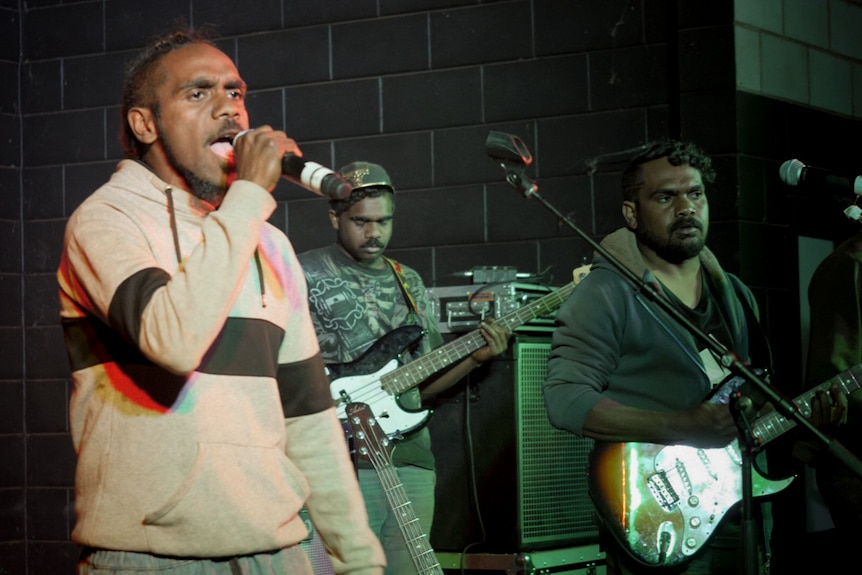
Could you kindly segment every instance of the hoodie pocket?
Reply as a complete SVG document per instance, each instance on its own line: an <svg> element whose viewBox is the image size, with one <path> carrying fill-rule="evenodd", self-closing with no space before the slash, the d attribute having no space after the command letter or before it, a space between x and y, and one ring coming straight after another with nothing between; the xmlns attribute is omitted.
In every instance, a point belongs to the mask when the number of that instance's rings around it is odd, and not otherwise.
<svg viewBox="0 0 862 575"><path fill-rule="evenodd" d="M145 517L144 523L151 552L171 555L224 556L277 549L306 537L305 528L298 514L308 493L307 481L279 448L209 443L200 443L196 460L188 476L165 504Z"/></svg>

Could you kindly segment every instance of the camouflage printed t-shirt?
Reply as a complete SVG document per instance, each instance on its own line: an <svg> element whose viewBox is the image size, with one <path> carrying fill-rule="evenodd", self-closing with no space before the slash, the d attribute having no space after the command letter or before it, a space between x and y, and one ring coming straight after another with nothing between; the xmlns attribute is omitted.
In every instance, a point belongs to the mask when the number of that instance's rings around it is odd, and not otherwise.
<svg viewBox="0 0 862 575"><path fill-rule="evenodd" d="M406 266L400 266L406 282L420 313L419 319L412 310L400 287L394 271L390 268L374 269L357 263L334 245L298 254L307 281L310 308L322 355L326 363L348 363L354 361L383 336L402 326L417 325L417 318L426 332L411 356L407 349L400 358L406 362L444 343L435 321L428 321L429 304L423 281L416 271ZM430 435L426 427L408 435L397 443L393 455L394 465L413 465L430 469L434 469L434 460L430 445ZM400 396L400 401L408 408L418 408L421 403L418 388L414 388Z"/></svg>

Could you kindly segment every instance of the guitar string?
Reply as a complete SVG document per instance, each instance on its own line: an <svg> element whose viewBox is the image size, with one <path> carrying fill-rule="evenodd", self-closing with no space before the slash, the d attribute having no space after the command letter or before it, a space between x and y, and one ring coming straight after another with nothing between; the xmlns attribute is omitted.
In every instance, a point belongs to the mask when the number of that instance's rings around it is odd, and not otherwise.
<svg viewBox="0 0 862 575"><path fill-rule="evenodd" d="M403 490L403 485L394 467L390 463L379 469L382 475L390 505L395 513L403 518L398 524L407 545L413 549L424 553L413 552L411 555L415 562L422 563L425 568L429 567L427 553L431 551L430 547L425 543L426 537L418 523L418 519L409 507L410 502ZM377 459L381 459L381 451L377 450Z"/></svg>
<svg viewBox="0 0 862 575"><path fill-rule="evenodd" d="M418 523L418 519L409 507L410 502L403 490L403 486L392 463L378 469L381 473L390 505L395 513L402 517L398 524L407 545L412 549L411 556L420 572L436 566L436 561L429 563L429 554L434 552L427 543L425 535ZM376 450L378 460L382 451Z"/></svg>
<svg viewBox="0 0 862 575"><path fill-rule="evenodd" d="M422 377L416 382L409 380L405 383L398 383L396 372L391 372L381 377L382 387L390 394L400 393L408 389L428 376L445 367L453 361L465 356L469 353L484 346L485 342L478 329L431 352L421 358L404 366L404 373L414 371L414 377ZM497 320L508 329L514 329L529 320L549 312L559 306L574 288L573 282L556 290L524 307L514 311ZM434 369L426 372L424 363L431 363ZM444 354L443 361L439 361Z"/></svg>
<svg viewBox="0 0 862 575"><path fill-rule="evenodd" d="M399 527L407 545L422 553L410 553L418 570L427 573L431 573L430 569L440 568L438 562L424 532L418 524L418 519L413 512L408 498L389 454L389 447L382 444L380 434L370 428L375 425L370 420L367 424L369 428L364 427L366 422L362 423L362 428L369 443L374 442L373 449L369 451L369 456L383 483L390 505L395 513L404 516L404 511L410 511L406 516L410 521L399 521Z"/></svg>
<svg viewBox="0 0 862 575"><path fill-rule="evenodd" d="M473 351L481 348L485 342L480 332L477 330L436 349L415 360L381 376L379 382L375 380L358 386L350 401L373 404L410 389L430 376ZM555 309L574 288L574 284L570 283L525 307L510 313L500 319L507 328L511 329L522 324L526 321ZM426 364L430 364L431 369L427 368Z"/></svg>
<svg viewBox="0 0 862 575"><path fill-rule="evenodd" d="M862 364L857 364L797 397L794 401L803 410L803 414L810 415L810 404L817 391L827 391L834 384L838 385L844 395L849 395L860 388L860 381L856 378L857 372L862 374ZM755 423L755 436L763 440L764 444L794 427L796 422L783 416L776 410L765 415ZM845 376L851 378L848 380L844 379Z"/></svg>
<svg viewBox="0 0 862 575"><path fill-rule="evenodd" d="M833 385L837 384L846 396L862 387L856 372L862 373L862 364L858 364L809 390L796 398L795 403L810 414L810 403L817 391L827 391ZM796 422L785 417L776 411L772 411L755 421L753 434L762 441L762 445L794 427ZM668 480L677 479L684 484L688 481L680 472L677 466L666 469L658 469L656 473L663 473ZM731 460L738 465L741 465L741 460L733 446L738 445L738 440L734 440L722 449L726 452ZM698 452L706 453L714 450L698 450ZM707 466L707 473L712 473ZM850 377L849 381L843 377ZM701 464L705 465L702 460Z"/></svg>

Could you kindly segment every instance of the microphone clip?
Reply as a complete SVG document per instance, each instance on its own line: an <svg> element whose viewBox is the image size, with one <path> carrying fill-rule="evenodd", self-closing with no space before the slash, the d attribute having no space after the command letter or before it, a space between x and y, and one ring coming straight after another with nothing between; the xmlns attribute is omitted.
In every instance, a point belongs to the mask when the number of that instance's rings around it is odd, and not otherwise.
<svg viewBox="0 0 862 575"><path fill-rule="evenodd" d="M526 169L533 161L532 155L524 142L518 136L501 132L490 131L486 140L486 152L489 157L500 164L506 175L506 181L514 188L522 192L525 196L530 197L538 192L538 184L526 175Z"/></svg>

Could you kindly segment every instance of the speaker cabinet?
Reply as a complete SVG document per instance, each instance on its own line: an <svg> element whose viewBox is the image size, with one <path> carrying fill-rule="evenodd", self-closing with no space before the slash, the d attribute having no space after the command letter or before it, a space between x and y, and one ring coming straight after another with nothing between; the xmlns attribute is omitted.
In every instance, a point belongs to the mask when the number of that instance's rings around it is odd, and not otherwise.
<svg viewBox="0 0 862 575"><path fill-rule="evenodd" d="M438 551L462 551L507 552L541 549L599 541L586 481L587 458L593 442L552 427L547 418L542 391L550 345L549 337L531 338L515 336L506 353L471 373L465 384L453 387L447 396L439 398L429 425L437 467L436 505L431 537L432 547Z"/></svg>

